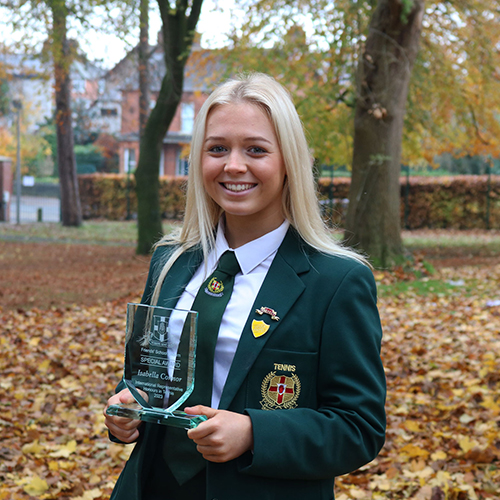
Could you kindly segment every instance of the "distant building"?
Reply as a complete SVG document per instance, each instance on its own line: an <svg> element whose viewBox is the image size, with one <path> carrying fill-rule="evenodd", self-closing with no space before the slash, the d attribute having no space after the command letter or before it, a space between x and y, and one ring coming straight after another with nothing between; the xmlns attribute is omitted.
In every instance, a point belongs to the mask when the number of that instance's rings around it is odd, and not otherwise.
<svg viewBox="0 0 500 500"><path fill-rule="evenodd" d="M33 133L37 130L40 123L44 122L46 118L52 117L54 108L53 99L53 89L51 83L50 66L46 63L42 63L39 58L16 54L0 53L0 60L6 92L7 101L17 100L21 101L23 108L23 119L28 133ZM14 113L7 111L0 119L0 126L8 128L12 127L15 119Z"/></svg>
<svg viewBox="0 0 500 500"><path fill-rule="evenodd" d="M0 52L0 64L2 68L3 80L7 88L7 98L11 101L15 99L20 100L24 108L23 117L28 133L35 133L41 124L53 117L55 108L53 69L52 63L43 61L40 56L15 54ZM78 109L86 113L98 97L99 91L99 83L103 70L91 62L82 60L75 60L71 67L72 97L74 109ZM0 120L0 126L11 127L14 117L12 113L6 113Z"/></svg>
<svg viewBox="0 0 500 500"><path fill-rule="evenodd" d="M104 76L101 86L103 91L99 98L93 105L93 119L95 124L99 123L99 130L116 134L118 122L120 126L117 136L119 140L119 169L121 173L133 172L136 168L139 155L139 94L138 51L136 46L129 54ZM212 76L213 62L208 62L211 52L193 46L193 55L186 65L183 94L175 116L164 139L158 175L180 176L187 175L188 167L185 151L190 143L194 119L207 97L215 80ZM154 107L165 71L162 44L151 47L150 68L150 87L151 109Z"/></svg>
<svg viewBox="0 0 500 500"><path fill-rule="evenodd" d="M129 52L125 58L109 71L103 70L95 64L80 58L74 61L71 68L73 123L76 136L91 132L95 135L110 134L119 140L119 169L121 173L133 172L136 168L139 154L139 94L138 51L137 47ZM181 176L187 175L188 166L186 157L191 138L194 119L215 84L220 64L214 61L214 52L202 49L195 43L185 70L184 89L179 107L164 140L158 175ZM40 125L53 117L55 108L53 71L52 62L43 62L39 56L0 53L0 83L6 83L8 100L17 99L22 100L28 133L35 133ZM150 66L150 86L151 110L155 104L165 71L161 40L156 46L151 47ZM0 117L0 126L12 127L14 115L7 113Z"/></svg>

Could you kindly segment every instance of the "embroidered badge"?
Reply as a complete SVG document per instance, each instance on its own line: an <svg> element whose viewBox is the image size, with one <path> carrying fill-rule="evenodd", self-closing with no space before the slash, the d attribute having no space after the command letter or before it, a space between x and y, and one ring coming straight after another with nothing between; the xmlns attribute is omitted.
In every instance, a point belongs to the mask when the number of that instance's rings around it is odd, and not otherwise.
<svg viewBox="0 0 500 500"><path fill-rule="evenodd" d="M253 320L251 326L252 332L255 338L258 338L265 334L269 329L270 325L261 320Z"/></svg>
<svg viewBox="0 0 500 500"><path fill-rule="evenodd" d="M205 293L212 296L217 297L222 297L224 288L223 282L219 279L215 277L210 280L210 281L205 289Z"/></svg>
<svg viewBox="0 0 500 500"><path fill-rule="evenodd" d="M297 407L297 401L300 394L301 384L298 376L294 374L290 376L278 375L273 371L268 374L264 379L261 386L261 394L263 398L260 403L263 410L289 409Z"/></svg>
<svg viewBox="0 0 500 500"><path fill-rule="evenodd" d="M256 311L255 312L260 315L266 314L270 315L271 319L271 320L278 321L279 321L280 318L277 316L277 312L271 308L262 306L260 309L256 309Z"/></svg>

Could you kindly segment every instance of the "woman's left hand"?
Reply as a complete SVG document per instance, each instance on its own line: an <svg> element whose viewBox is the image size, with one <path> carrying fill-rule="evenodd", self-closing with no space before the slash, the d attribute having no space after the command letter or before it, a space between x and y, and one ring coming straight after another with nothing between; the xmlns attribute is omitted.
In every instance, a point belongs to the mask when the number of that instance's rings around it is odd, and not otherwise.
<svg viewBox="0 0 500 500"><path fill-rule="evenodd" d="M208 417L208 420L200 424L195 429L190 429L187 433L188 437L194 441L197 445L197 449L203 456L207 460L212 462L223 463L238 457L247 451L253 449L253 436L252 423L249 416L224 410L214 409L206 406L198 405L198 406L185 408L185 413L204 415Z"/></svg>

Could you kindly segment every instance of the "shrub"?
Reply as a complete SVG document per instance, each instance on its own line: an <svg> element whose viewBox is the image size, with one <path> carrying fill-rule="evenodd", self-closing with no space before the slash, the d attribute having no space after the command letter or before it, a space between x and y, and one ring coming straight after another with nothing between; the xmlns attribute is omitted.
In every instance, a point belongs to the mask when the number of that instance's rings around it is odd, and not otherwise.
<svg viewBox="0 0 500 500"><path fill-rule="evenodd" d="M83 219L101 218L113 220L123 220L127 218L128 212L134 218L137 212L137 201L135 191L135 179L133 175L129 176L122 174L90 174L78 176ZM184 207L185 178L175 177L161 177L160 182L160 204L163 218L181 219Z"/></svg>
<svg viewBox="0 0 500 500"><path fill-rule="evenodd" d="M489 194L489 228L500 228L500 175L491 176L491 183L488 187L488 176L420 177L411 177L408 186L406 177L401 177L401 224L411 229L428 228L449 228L462 229L485 228ZM97 218L120 220L127 218L127 204L133 217L137 210L137 204L135 192L135 180L133 174L129 177L123 174L92 174L79 176L79 181L82 210L84 219ZM334 179L333 186L329 178L321 178L318 183L318 191L325 216L331 223L342 226L348 205L350 177L339 177ZM163 218L180 219L184 211L186 178L182 177L161 177L160 182L160 202Z"/></svg>
<svg viewBox="0 0 500 500"><path fill-rule="evenodd" d="M465 175L463 176L435 177L410 177L409 186L405 177L401 177L400 181L401 191L401 224L409 229L430 228L449 228L462 229L485 228L487 213L489 209L489 228L500 228L500 175L491 175L491 183L488 187L488 175L479 176ZM334 178L333 187L329 178L323 178L319 180L318 188L322 206L327 208L325 213L332 223L341 226L347 210L347 204L342 201L349 197L350 178ZM332 209L330 210L330 198L333 198ZM408 196L405 195L408 188Z"/></svg>

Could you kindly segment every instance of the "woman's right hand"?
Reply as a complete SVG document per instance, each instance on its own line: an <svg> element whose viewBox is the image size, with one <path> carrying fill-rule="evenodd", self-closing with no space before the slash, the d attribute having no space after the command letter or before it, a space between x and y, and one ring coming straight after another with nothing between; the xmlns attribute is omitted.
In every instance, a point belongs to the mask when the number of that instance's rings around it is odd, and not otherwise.
<svg viewBox="0 0 500 500"><path fill-rule="evenodd" d="M139 432L138 427L143 423L139 420L135 420L122 417L107 415L106 411L109 406L115 404L125 404L134 403L135 401L132 395L128 389L123 389L123 390L111 397L108 401L103 413L105 417L105 425L113 436L125 443L133 443L139 436Z"/></svg>

